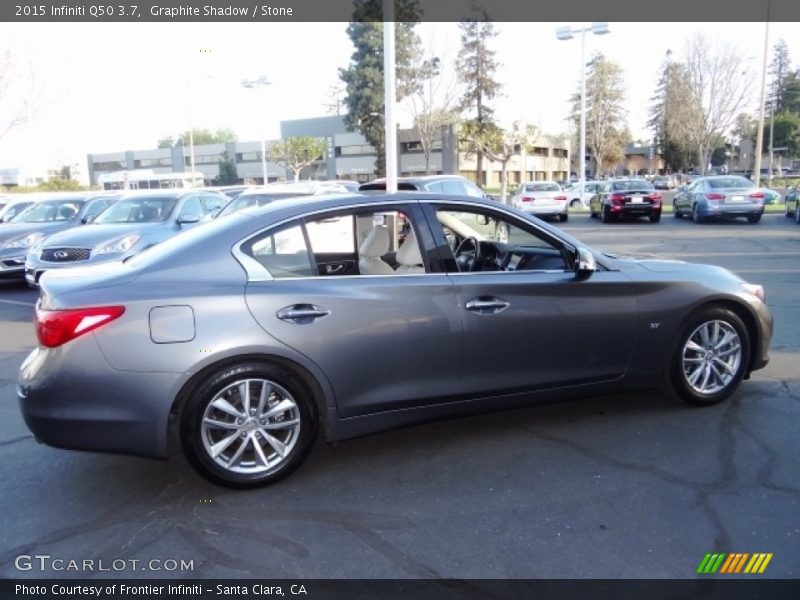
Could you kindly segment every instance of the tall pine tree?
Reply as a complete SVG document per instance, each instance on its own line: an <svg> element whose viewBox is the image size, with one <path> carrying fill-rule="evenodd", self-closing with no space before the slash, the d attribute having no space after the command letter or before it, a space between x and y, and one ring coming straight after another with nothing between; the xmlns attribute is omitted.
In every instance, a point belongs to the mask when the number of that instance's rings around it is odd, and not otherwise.
<svg viewBox="0 0 800 600"><path fill-rule="evenodd" d="M456 64L457 78L465 87L461 102L461 111L473 111L473 117L464 121L462 125L469 136L476 138L491 137L493 130L497 128L493 118L494 110L487 104L498 95L502 86L495 78L496 71L500 65L495 59L495 51L489 48L490 41L498 34L486 12L482 11L474 19L462 21L459 25L461 32L461 45ZM484 151L479 144L473 148L477 158L477 175L478 183L485 185L483 166Z"/></svg>
<svg viewBox="0 0 800 600"><path fill-rule="evenodd" d="M382 10L382 0L354 0L353 20L346 30L355 47L349 68L339 70L339 76L346 86L344 121L348 128L359 131L376 150L376 173L379 177L385 174L384 67ZM421 14L417 0L395 0L396 63L397 101L401 100L417 89L416 72L413 68L414 58L420 51L420 40L413 30Z"/></svg>

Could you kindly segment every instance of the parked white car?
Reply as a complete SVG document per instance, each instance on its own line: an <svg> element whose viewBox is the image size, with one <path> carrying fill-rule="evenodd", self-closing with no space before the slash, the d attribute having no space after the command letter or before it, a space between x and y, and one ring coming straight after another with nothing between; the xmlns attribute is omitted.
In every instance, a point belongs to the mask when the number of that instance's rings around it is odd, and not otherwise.
<svg viewBox="0 0 800 600"><path fill-rule="evenodd" d="M513 204L518 208L539 217L558 216L561 223L568 220L568 210L567 193L554 181L537 181L522 183L518 193L513 199Z"/></svg>
<svg viewBox="0 0 800 600"><path fill-rule="evenodd" d="M595 195L604 184L603 182L593 181L587 181L582 184L579 182L575 183L567 192L570 207L573 208L584 207L588 207L592 196Z"/></svg>

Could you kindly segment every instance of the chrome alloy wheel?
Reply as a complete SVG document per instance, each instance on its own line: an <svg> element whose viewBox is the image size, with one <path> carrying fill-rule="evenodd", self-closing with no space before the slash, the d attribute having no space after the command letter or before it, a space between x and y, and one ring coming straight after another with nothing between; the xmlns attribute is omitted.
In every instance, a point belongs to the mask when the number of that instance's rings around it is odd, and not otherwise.
<svg viewBox="0 0 800 600"><path fill-rule="evenodd" d="M274 382L264 379L245 379L232 382L216 394L206 407L202 421L202 441L208 456L228 471L242 474L253 475L273 470L291 453L298 439L301 426L300 412L297 403L287 390Z"/></svg>
<svg viewBox="0 0 800 600"><path fill-rule="evenodd" d="M683 348L682 355L682 368L685 379L692 390L699 394L710 395L719 392L733 381L738 371L742 357L742 345L739 335L732 325L722 319L704 322L692 332Z"/></svg>

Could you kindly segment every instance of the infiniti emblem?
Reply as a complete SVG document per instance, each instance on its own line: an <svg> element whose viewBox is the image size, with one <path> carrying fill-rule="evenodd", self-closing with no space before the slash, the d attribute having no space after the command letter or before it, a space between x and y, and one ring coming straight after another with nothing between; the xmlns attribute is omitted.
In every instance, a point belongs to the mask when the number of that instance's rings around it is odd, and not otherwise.
<svg viewBox="0 0 800 600"><path fill-rule="evenodd" d="M69 253L67 251L63 250L59 250L54 252L53 256L57 259L61 260L65 259L69 257Z"/></svg>

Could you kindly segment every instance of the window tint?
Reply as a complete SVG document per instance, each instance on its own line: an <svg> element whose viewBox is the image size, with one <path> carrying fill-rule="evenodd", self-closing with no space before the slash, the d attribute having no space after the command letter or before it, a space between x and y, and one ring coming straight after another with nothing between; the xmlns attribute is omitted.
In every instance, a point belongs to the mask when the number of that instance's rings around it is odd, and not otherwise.
<svg viewBox="0 0 800 600"><path fill-rule="evenodd" d="M295 225L264 236L251 241L243 247L243 251L259 262L275 279L310 276L314 275L311 257L308 251L303 230L300 225Z"/></svg>
<svg viewBox="0 0 800 600"><path fill-rule="evenodd" d="M611 191L649 191L654 190L654 187L648 182L644 180L625 180L621 181L616 181L611 184Z"/></svg>
<svg viewBox="0 0 800 600"><path fill-rule="evenodd" d="M452 180L446 180L441 182L442 186L443 192L447 194L458 195L466 195L466 191L462 183L463 182Z"/></svg>
<svg viewBox="0 0 800 600"><path fill-rule="evenodd" d="M443 191L442 182L435 182L431 183L426 186L426 190L436 193L444 193Z"/></svg>
<svg viewBox="0 0 800 600"><path fill-rule="evenodd" d="M191 215L195 215L199 217L203 216L204 212L202 207L200 198L198 196L194 196L187 199L182 208L180 213L179 218L184 217Z"/></svg>
<svg viewBox="0 0 800 600"><path fill-rule="evenodd" d="M227 201L222 196L214 195L203 196L203 201L205 212L211 214L215 213L221 209Z"/></svg>
<svg viewBox="0 0 800 600"><path fill-rule="evenodd" d="M102 212L94 222L97 223L155 222L166 220L171 213L177 200L172 197L163 198L159 197L148 197L146 198L132 198L116 202L107 210Z"/></svg>
<svg viewBox="0 0 800 600"><path fill-rule="evenodd" d="M560 187L556 184L550 183L529 183L525 185L523 191L528 192L533 192L560 191Z"/></svg>
<svg viewBox="0 0 800 600"><path fill-rule="evenodd" d="M84 218L92 217L97 215L101 212L111 204L114 202L110 199L103 199L101 200L96 200L91 202L86 209L84 216Z"/></svg>
<svg viewBox="0 0 800 600"><path fill-rule="evenodd" d="M727 178L711 179L707 180L708 187L711 189L742 188L748 189L755 187L753 182L741 177L725 177Z"/></svg>
<svg viewBox="0 0 800 600"><path fill-rule="evenodd" d="M472 197L483 198L484 194L482 190L475 185L470 182L464 182L464 186L466 190L466 194Z"/></svg>
<svg viewBox="0 0 800 600"><path fill-rule="evenodd" d="M479 241L497 242L517 246L535 248L555 248L550 242L516 223L510 220L495 216L491 213L478 211L472 212L466 212L446 210L438 210L437 215L438 220L450 233L460 240L469 237L476 237Z"/></svg>

